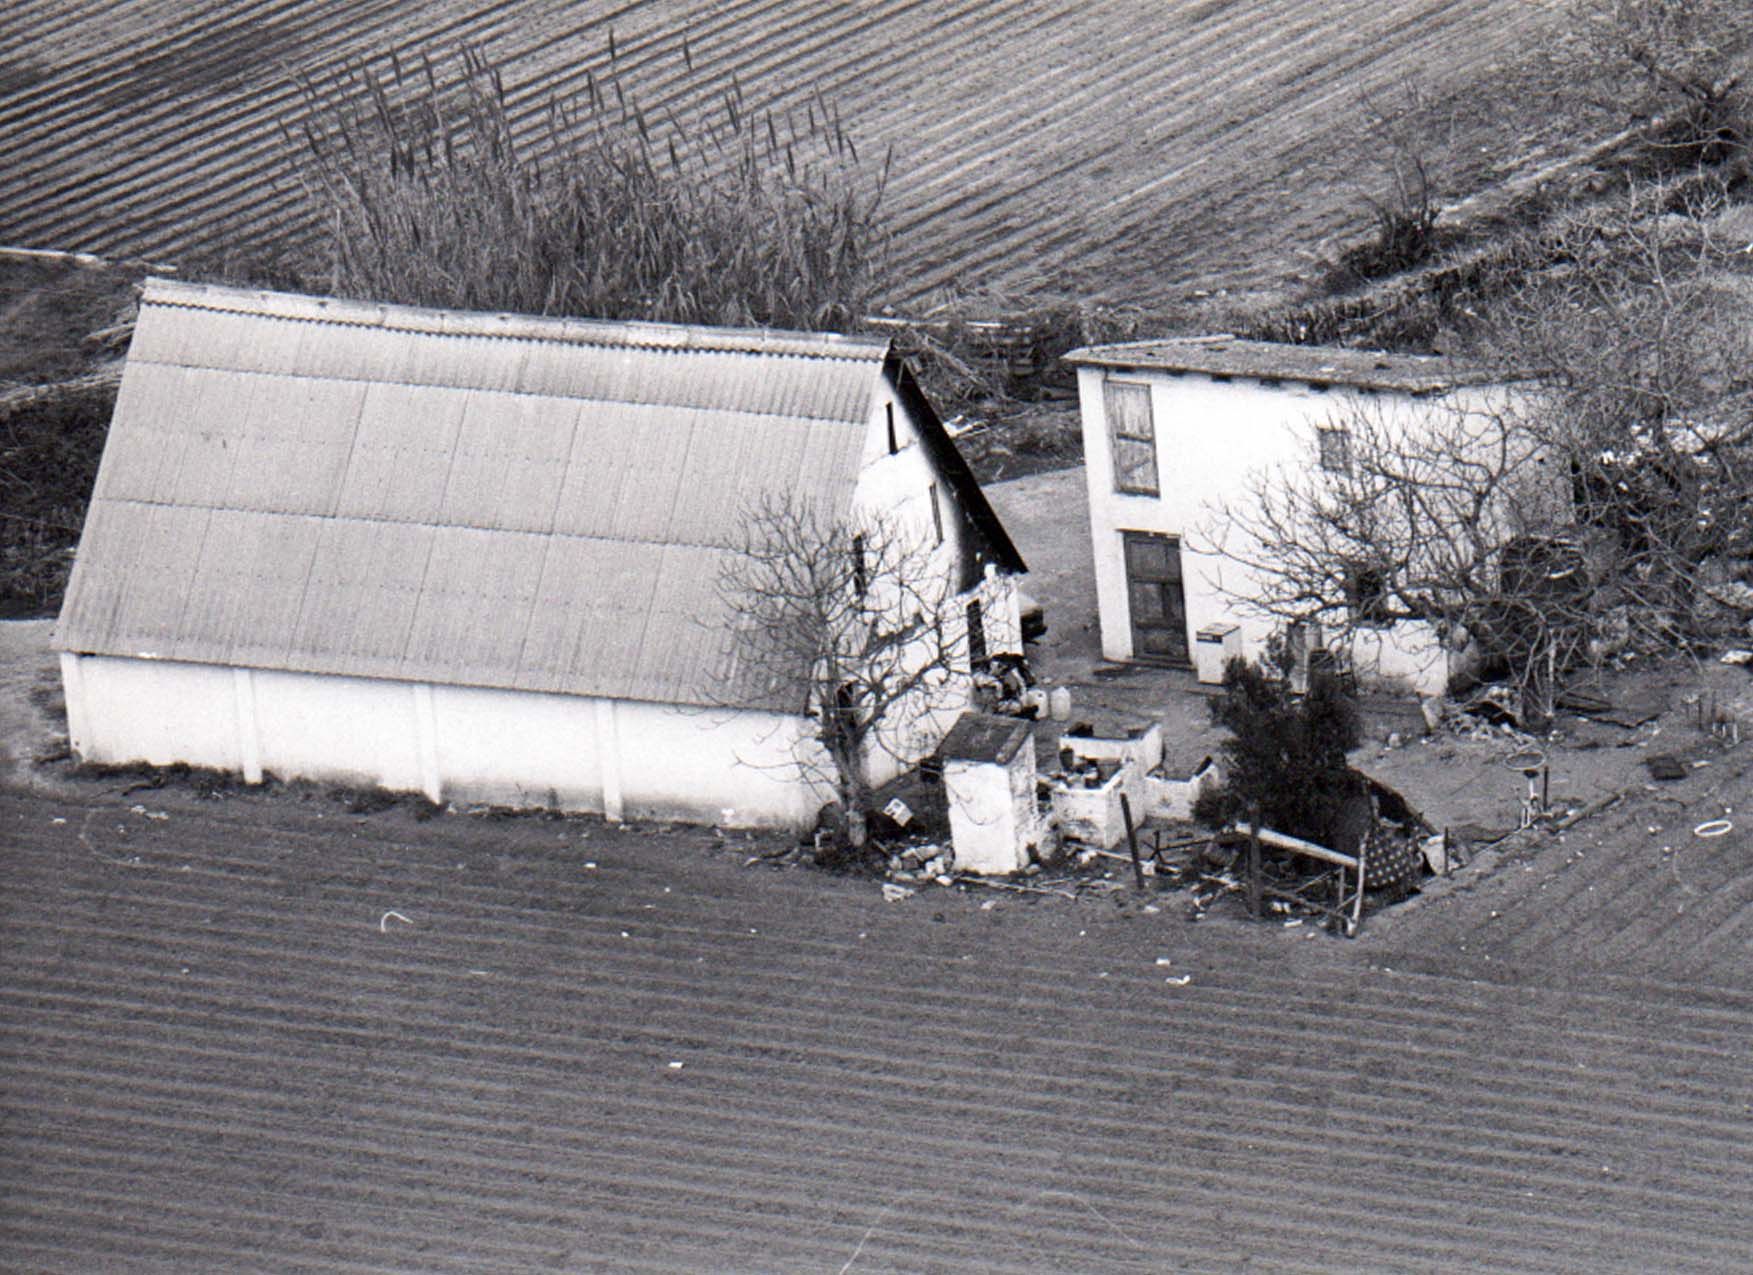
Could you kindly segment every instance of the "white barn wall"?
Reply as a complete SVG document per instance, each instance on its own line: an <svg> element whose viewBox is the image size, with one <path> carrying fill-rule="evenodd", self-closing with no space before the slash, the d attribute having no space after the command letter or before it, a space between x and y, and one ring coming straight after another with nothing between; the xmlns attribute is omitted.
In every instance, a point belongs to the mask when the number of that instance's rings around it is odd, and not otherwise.
<svg viewBox="0 0 1753 1275"><path fill-rule="evenodd" d="M829 793L820 786L798 782L794 747L807 722L769 712L704 710L637 702L129 659L62 654L71 747L82 762L204 766L260 779L261 774L425 792L431 799L516 805L743 827L807 825Z"/></svg>
<svg viewBox="0 0 1753 1275"><path fill-rule="evenodd" d="M1122 531L1143 531L1181 536L1189 651L1199 628L1224 622L1240 625L1247 656L1258 659L1279 623L1249 608L1243 600L1257 592L1254 572L1218 552L1225 529L1215 510L1220 503L1244 498L1251 476L1263 468L1310 463L1314 427L1353 411L1424 412L1431 400L1404 394L1334 387L1325 391L1295 380L1274 383L1240 378L1217 380L1207 375L1083 366L1078 371L1096 581L1104 658L1129 661L1133 653ZM1111 448L1103 407L1103 379L1148 385L1155 429L1160 497L1115 492ZM1361 631L1351 654L1360 673L1425 693L1440 693L1448 677L1448 657L1426 624L1402 623L1390 629ZM1459 392L1437 401L1481 405L1482 394Z"/></svg>

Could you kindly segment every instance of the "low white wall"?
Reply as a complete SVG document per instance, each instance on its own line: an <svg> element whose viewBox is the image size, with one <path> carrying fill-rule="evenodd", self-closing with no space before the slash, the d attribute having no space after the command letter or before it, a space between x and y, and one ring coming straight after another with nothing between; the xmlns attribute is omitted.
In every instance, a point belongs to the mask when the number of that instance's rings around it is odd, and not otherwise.
<svg viewBox="0 0 1753 1275"><path fill-rule="evenodd" d="M792 750L807 722L777 714L696 710L645 703L104 657L62 654L71 747L81 760L98 763L186 764L235 772L256 783L264 774L423 792L432 799L490 803L736 826L808 826L829 792L800 778Z"/></svg>

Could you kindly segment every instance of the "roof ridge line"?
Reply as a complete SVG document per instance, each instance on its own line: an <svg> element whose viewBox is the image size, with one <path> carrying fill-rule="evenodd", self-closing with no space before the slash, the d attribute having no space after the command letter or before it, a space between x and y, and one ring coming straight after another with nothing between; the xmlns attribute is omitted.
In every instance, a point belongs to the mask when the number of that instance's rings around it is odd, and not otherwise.
<svg viewBox="0 0 1753 1275"><path fill-rule="evenodd" d="M469 310L322 296L153 277L144 281L142 304L165 308L248 315L255 318L379 330L425 336L538 341L552 344L681 353L742 353L851 362L881 362L892 348L892 339L881 336L767 327L742 328L633 319L530 315L507 311Z"/></svg>

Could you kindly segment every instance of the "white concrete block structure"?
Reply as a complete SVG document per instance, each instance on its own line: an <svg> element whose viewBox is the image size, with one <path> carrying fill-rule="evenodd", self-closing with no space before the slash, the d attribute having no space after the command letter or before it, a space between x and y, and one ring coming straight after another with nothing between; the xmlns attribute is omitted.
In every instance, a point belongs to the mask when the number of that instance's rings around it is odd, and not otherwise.
<svg viewBox="0 0 1753 1275"><path fill-rule="evenodd" d="M1065 356L1077 369L1103 654L1107 659L1193 667L1201 634L1228 653L1238 648L1257 660L1279 624L1245 604L1256 590L1250 569L1222 550L1231 528L1219 525L1221 505L1245 497L1252 475L1283 464L1342 463L1345 438L1334 426L1359 410L1410 416L1487 405L1493 390L1488 377L1439 358L1259 342L1223 336L1145 341L1087 348ZM1449 654L1423 623L1403 622L1386 627L1357 626L1348 656L1360 676L1419 693L1439 694L1447 683ZM1332 461L1310 459L1317 439L1333 453Z"/></svg>
<svg viewBox="0 0 1753 1275"><path fill-rule="evenodd" d="M449 312L148 280L83 537L54 640L61 657L72 748L85 761L178 764L423 791L428 797L750 826L808 824L828 794L790 764L815 738L803 685L744 685L718 581L748 512L765 497L800 496L839 516L872 509L935 540L932 560L989 653L1021 649L1014 579L1024 565L911 374L885 339ZM869 779L880 784L914 758L872 754ZM911 741L921 756L938 738Z"/></svg>
<svg viewBox="0 0 1753 1275"><path fill-rule="evenodd" d="M956 867L961 871L992 875L1012 874L1026 868L1044 833L1038 814L1036 798L1037 762L1032 722L1014 718L968 713L949 732L942 743L943 780Z"/></svg>

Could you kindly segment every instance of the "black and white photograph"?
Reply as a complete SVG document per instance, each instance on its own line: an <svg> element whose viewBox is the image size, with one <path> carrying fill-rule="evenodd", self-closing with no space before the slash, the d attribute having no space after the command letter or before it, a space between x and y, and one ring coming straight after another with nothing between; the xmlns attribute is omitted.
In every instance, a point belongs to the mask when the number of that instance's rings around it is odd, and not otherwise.
<svg viewBox="0 0 1753 1275"><path fill-rule="evenodd" d="M1753 5L1730 0L13 0L0 15L0 1270L21 1274L1139 1275L1188 1272L1713 1275L1753 1271Z"/></svg>

